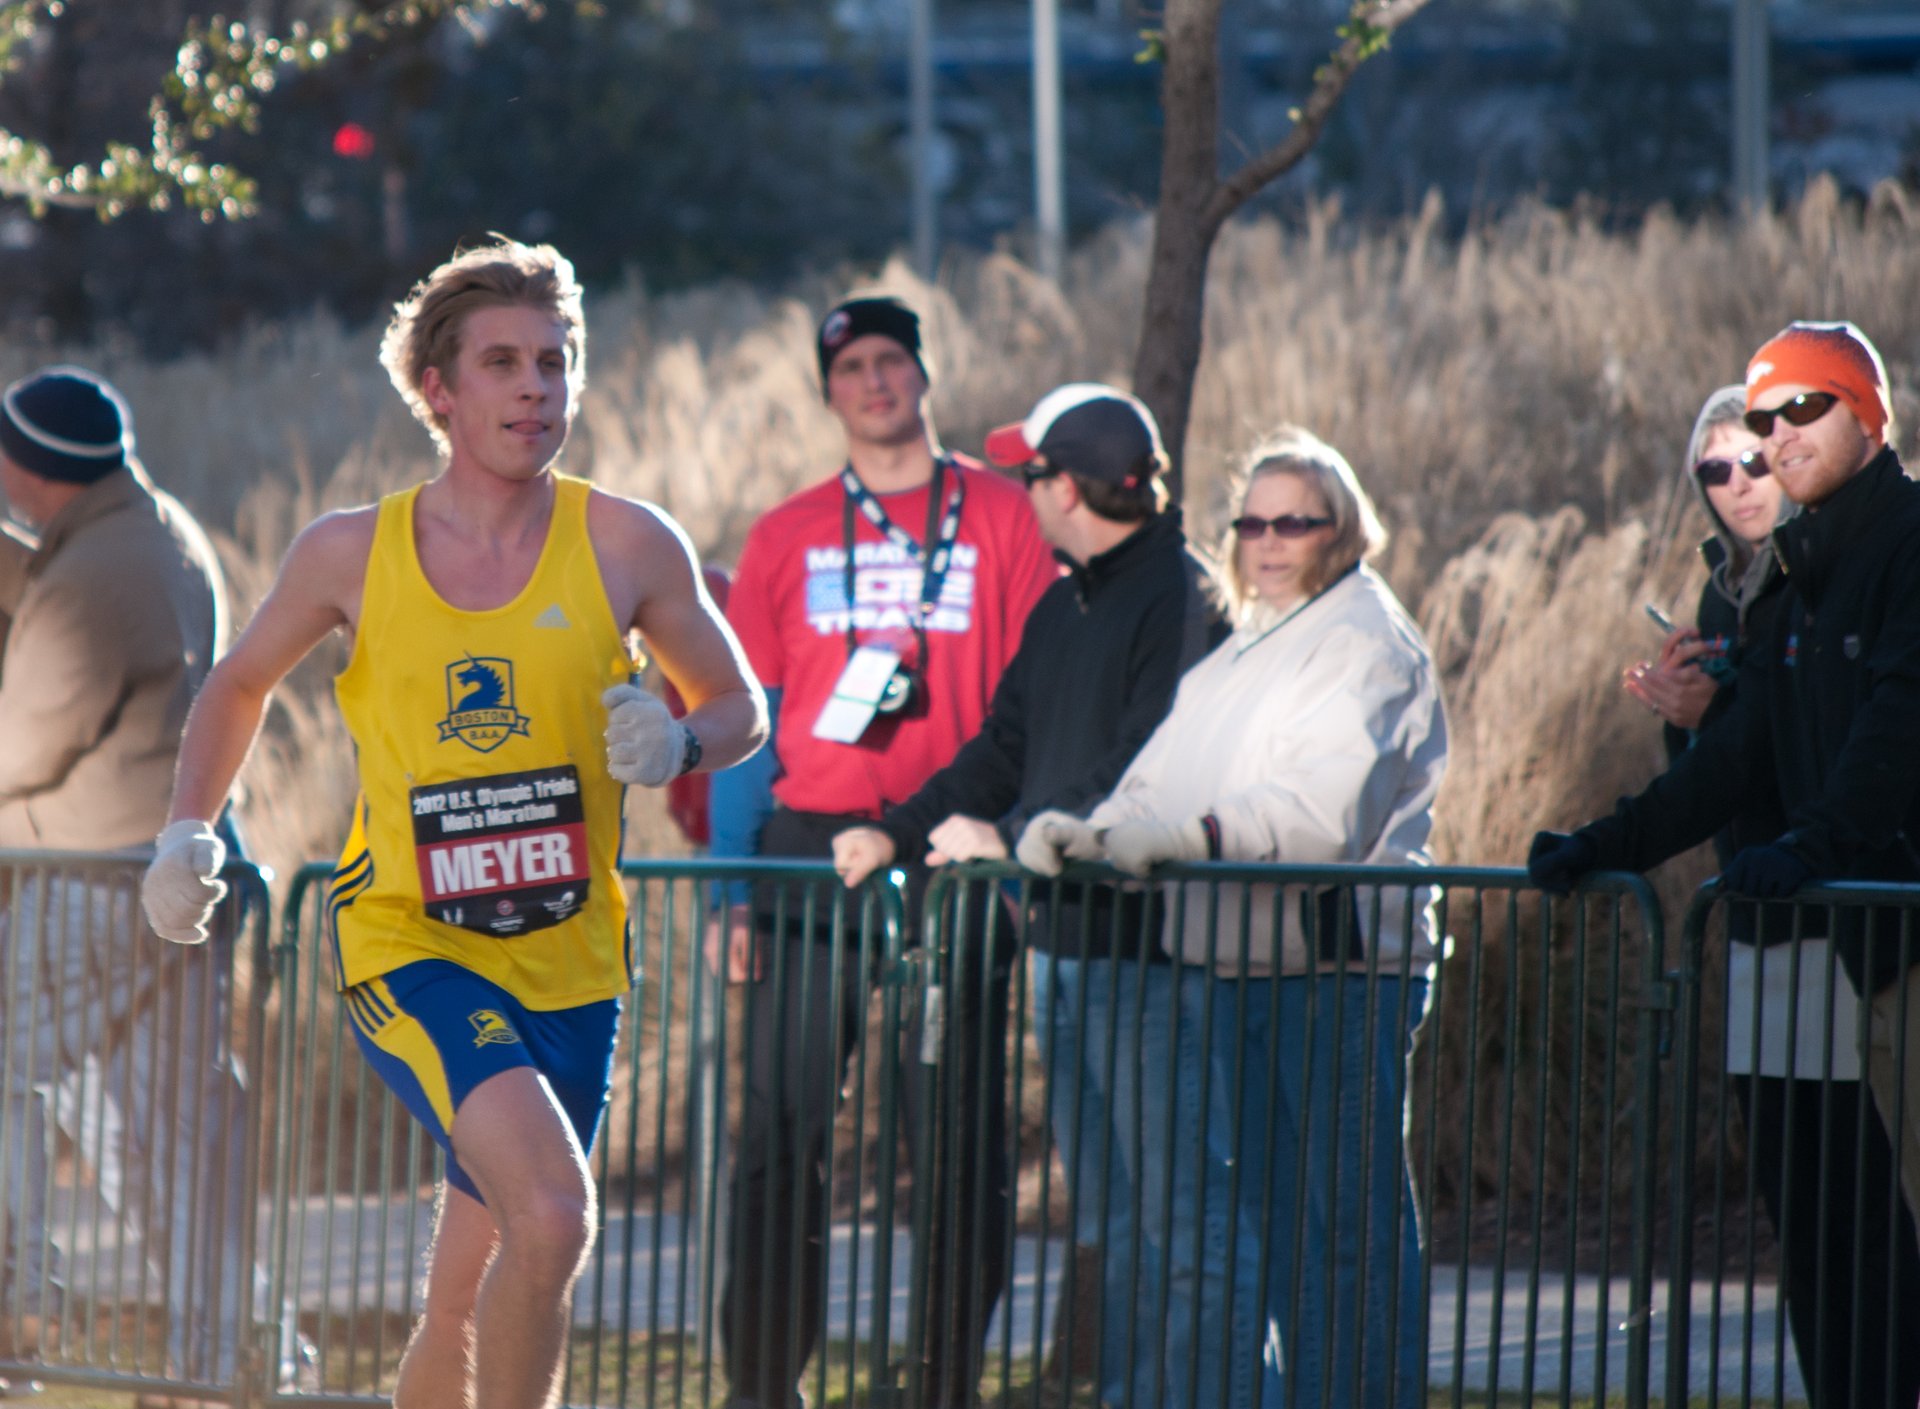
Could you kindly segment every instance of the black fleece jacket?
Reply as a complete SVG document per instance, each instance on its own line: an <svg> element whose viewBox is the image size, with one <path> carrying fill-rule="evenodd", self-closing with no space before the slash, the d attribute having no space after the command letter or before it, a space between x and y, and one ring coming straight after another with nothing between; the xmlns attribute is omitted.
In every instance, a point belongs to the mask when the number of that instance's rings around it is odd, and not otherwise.
<svg viewBox="0 0 1920 1409"><path fill-rule="evenodd" d="M1188 549L1176 512L1151 518L1121 543L1083 566L1063 558L1069 574L1049 588L1029 614L1017 652L1000 679L981 730L910 798L887 811L880 823L903 859L923 856L931 829L954 814L995 822L1010 851L1029 818L1049 808L1084 815L1111 792L1131 760L1167 713L1181 675L1225 633L1202 588L1204 573ZM1078 919L1063 913L1055 924L1030 926L1030 938L1051 948L1042 929L1055 929L1080 952ZM1095 922L1087 954L1103 953L1103 925Z"/></svg>
<svg viewBox="0 0 1920 1409"><path fill-rule="evenodd" d="M1741 611L1719 586L1729 552L1718 535L1706 538L1698 549L1710 573L1697 605L1696 626L1702 637L1725 639L1729 664L1736 670L1751 649L1767 650L1785 594L1785 575L1774 566L1742 619ZM1770 843L1787 828L1776 797L1770 793L1765 799L1754 798L1712 839L1721 869L1743 848ZM1742 943L1778 944L1788 942L1794 934L1792 907L1785 905L1741 906L1734 907L1728 914L1728 937ZM1670 765L1691 746L1694 739L1732 707L1736 681L1730 678L1715 694L1697 730L1687 731L1669 723L1662 727Z"/></svg>
<svg viewBox="0 0 1920 1409"><path fill-rule="evenodd" d="M1920 716L1920 485L1906 478L1895 452L1887 447L1821 504L1780 526L1773 535L1788 586L1764 638L1742 660L1731 706L1649 787L1582 831L1595 844L1602 867L1642 870L1710 837L1738 814L1777 804L1786 818L1779 840L1809 864L1818 880L1920 881L1920 746L1914 735ZM1888 936L1869 952L1859 913L1843 917L1836 940L1851 977L1868 994L1897 979L1903 969L1894 924L1877 917L1871 931Z"/></svg>

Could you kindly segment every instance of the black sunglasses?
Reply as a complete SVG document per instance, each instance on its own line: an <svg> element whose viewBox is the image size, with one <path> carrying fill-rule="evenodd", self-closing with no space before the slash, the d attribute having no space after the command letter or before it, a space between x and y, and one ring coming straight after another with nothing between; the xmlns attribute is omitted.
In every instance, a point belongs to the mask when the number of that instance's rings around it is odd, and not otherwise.
<svg viewBox="0 0 1920 1409"><path fill-rule="evenodd" d="M1770 467L1761 449L1752 449L1733 459L1714 457L1702 460L1694 466L1693 474L1703 486L1718 487L1727 484L1731 479L1737 466L1750 480L1764 478L1770 474Z"/></svg>
<svg viewBox="0 0 1920 1409"><path fill-rule="evenodd" d="M1310 517L1293 514L1284 514L1270 519L1247 515L1232 520L1230 526L1241 540L1250 541L1262 538L1269 529L1280 538L1297 539L1319 529L1333 526L1334 520L1330 517Z"/></svg>
<svg viewBox="0 0 1920 1409"><path fill-rule="evenodd" d="M1809 392L1797 395L1781 405L1770 409L1751 409L1744 414L1744 423L1754 434L1764 439L1772 433L1776 417L1786 420L1791 426L1800 427L1808 425L1824 416L1840 398L1833 393Z"/></svg>
<svg viewBox="0 0 1920 1409"><path fill-rule="evenodd" d="M1060 468L1049 464L1043 459L1036 459L1021 466L1019 471L1025 486L1029 487L1063 472Z"/></svg>

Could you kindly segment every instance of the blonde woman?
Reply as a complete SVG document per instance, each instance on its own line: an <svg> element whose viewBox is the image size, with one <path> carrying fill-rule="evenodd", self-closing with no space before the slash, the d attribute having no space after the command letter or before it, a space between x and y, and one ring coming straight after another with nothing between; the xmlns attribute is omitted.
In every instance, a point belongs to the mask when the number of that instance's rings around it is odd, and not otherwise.
<svg viewBox="0 0 1920 1409"><path fill-rule="evenodd" d="M1345 891L1185 882L1173 897L1164 942L1175 958L1209 972L1209 983L1182 986L1181 1024L1207 1036L1206 1189L1199 1293L1202 1325L1224 1325L1216 1309L1230 1282L1234 1307L1256 1309L1252 1337L1235 1314L1226 1395L1235 1405L1251 1401L1250 1373L1264 1342L1267 1406L1407 1406L1420 1402L1425 1341L1417 1221L1402 1149L1405 1065L1412 1032L1424 1013L1434 944L1425 893L1404 886ZM1367 560L1386 536L1348 461L1309 432L1286 428L1250 455L1221 557L1234 634L1185 676L1171 711L1108 799L1061 846L1070 856L1098 850L1135 875L1165 861L1426 864L1432 810L1447 755L1446 725L1432 662L1418 629Z"/></svg>

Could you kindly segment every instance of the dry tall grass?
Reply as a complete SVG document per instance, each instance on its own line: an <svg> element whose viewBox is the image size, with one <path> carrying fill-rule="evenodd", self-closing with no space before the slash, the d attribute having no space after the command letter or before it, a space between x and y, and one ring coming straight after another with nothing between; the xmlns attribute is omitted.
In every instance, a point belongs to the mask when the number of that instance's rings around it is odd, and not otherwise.
<svg viewBox="0 0 1920 1409"><path fill-rule="evenodd" d="M1571 212L1530 207L1451 239L1436 203L1393 230L1358 230L1326 203L1292 226L1265 219L1228 229L1216 249L1188 460L1191 526L1207 542L1220 518L1218 496L1236 454L1280 419L1303 423L1348 452L1395 533L1384 570L1427 627L1445 672L1455 743L1437 839L1444 860L1516 863L1535 827L1579 821L1658 767L1656 729L1617 690L1618 670L1656 644L1638 606L1649 597L1688 613L1696 584L1686 542L1702 528L1677 483L1682 442L1703 393L1737 376L1751 347L1792 317L1853 318L1884 350L1903 420L1920 408L1920 208L1893 188L1858 209L1819 184L1796 209L1741 225L1656 216L1625 234ZM895 262L868 278L810 282L771 296L733 285L661 297L632 285L591 302L590 385L565 463L610 487L662 503L710 559L731 560L754 514L838 464L839 435L817 392L810 341L814 317L850 283L900 291L927 314L938 420L951 445L972 450L990 425L1023 414L1038 390L1070 378L1125 380L1143 287L1148 231L1117 224L1076 253L1058 286L1004 255L955 255L931 285ZM146 461L220 532L243 616L295 530L317 509L357 501L433 470L430 446L385 385L374 358L375 332L317 317L260 330L222 353L153 365L115 347L74 350L130 393ZM283 692L248 774L250 824L263 855L279 867L330 852L344 828L352 772L320 660ZM672 850L671 832L651 813L634 820L641 849ZM0 348L0 375L14 375L29 352Z"/></svg>
<svg viewBox="0 0 1920 1409"><path fill-rule="evenodd" d="M1435 205L1391 231L1358 231L1321 205L1296 229L1268 220L1230 228L1217 249L1188 465L1195 537L1211 542L1232 460L1264 429L1291 418L1325 435L1358 465L1395 535L1384 566L1396 588L1433 631L1448 674L1457 750L1441 816L1441 852L1452 860L1513 861L1534 826L1583 816L1654 766L1656 742L1612 685L1617 669L1652 644L1636 605L1645 596L1690 608L1689 559L1679 544L1700 528L1676 480L1681 442L1703 391L1737 376L1747 351L1792 316L1853 317L1883 348L1904 420L1919 406L1914 370L1920 346L1920 212L1890 187L1862 211L1820 186L1795 210L1741 227L1655 216L1632 234L1614 234L1575 214L1533 207L1451 240ZM630 286L591 304L590 383L566 464L606 485L662 503L710 559L730 561L755 513L837 464L838 430L817 394L810 339L813 317L845 285L820 281L769 297L733 285L658 298ZM359 501L433 470L431 447L386 386L373 355L375 333L316 318L262 329L222 354L149 365L110 348L79 350L130 392L148 464L223 533L242 618L295 530L318 509ZM1080 376L1124 381L1144 275L1146 229L1117 225L1079 251L1058 287L1006 256L955 256L932 286L895 263L862 280L906 294L928 317L937 417L950 444L974 449L988 426L1023 413L1038 388ZM330 661L309 669L287 693L250 775L253 828L274 863L327 853L341 831L349 769L325 687ZM658 826L644 825L642 842L670 845Z"/></svg>

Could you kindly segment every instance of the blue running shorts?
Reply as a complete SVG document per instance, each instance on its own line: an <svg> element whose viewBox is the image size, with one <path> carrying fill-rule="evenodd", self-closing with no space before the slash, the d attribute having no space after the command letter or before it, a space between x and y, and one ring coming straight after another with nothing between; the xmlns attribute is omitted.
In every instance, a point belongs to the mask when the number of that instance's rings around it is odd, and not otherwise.
<svg viewBox="0 0 1920 1409"><path fill-rule="evenodd" d="M447 960L431 959L410 963L343 992L357 1043L375 1071L445 1152L447 1181L482 1203L480 1192L455 1158L450 1132L456 1111L475 1088L495 1074L526 1066L543 1076L584 1151L590 1151L610 1094L610 1074L620 1006L618 998L552 1011L529 1010L502 988Z"/></svg>

